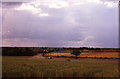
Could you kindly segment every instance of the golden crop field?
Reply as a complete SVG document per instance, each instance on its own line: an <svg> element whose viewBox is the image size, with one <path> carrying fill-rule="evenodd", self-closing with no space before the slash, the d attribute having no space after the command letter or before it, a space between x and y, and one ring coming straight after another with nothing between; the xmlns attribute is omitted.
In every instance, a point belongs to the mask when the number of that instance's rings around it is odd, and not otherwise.
<svg viewBox="0 0 120 79"><path fill-rule="evenodd" d="M106 52L101 52L89 53L91 52L87 53L83 52L85 53L81 53L78 57L106 57L111 58L109 57L115 58L119 58L119 53L117 52L108 52L110 53ZM46 56L75 56L70 53L47 53Z"/></svg>

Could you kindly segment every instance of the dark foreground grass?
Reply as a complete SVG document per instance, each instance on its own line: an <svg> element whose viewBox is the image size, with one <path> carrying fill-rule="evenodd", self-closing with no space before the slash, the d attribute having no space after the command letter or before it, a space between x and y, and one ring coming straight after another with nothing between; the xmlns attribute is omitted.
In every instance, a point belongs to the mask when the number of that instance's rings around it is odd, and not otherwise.
<svg viewBox="0 0 120 79"><path fill-rule="evenodd" d="M119 73L118 68L118 64L116 63L104 63L82 62L65 61L56 60L40 59L28 59L31 57L17 57L13 56L15 57L4 56L2 59L3 63L2 61L2 76L3 78L8 77L118 77Z"/></svg>

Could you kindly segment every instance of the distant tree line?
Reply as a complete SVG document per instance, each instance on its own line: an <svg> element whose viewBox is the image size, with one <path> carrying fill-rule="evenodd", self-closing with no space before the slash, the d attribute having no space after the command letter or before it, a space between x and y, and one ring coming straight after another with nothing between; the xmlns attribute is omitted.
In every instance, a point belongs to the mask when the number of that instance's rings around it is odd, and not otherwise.
<svg viewBox="0 0 120 79"><path fill-rule="evenodd" d="M102 51L102 52L106 51L104 52L109 51L115 51L119 52L120 49L118 48L93 48L85 47L73 48L69 47L71 48L60 47L62 48L47 47L2 47L2 55L5 56L31 56L41 53L45 53L43 54L54 52L60 51L64 51L69 50L67 51L76 50L76 49L82 51L83 53L84 50L91 51Z"/></svg>
<svg viewBox="0 0 120 79"><path fill-rule="evenodd" d="M33 50L32 48L24 47L3 47L2 50L2 56L32 56L37 54L37 51Z"/></svg>

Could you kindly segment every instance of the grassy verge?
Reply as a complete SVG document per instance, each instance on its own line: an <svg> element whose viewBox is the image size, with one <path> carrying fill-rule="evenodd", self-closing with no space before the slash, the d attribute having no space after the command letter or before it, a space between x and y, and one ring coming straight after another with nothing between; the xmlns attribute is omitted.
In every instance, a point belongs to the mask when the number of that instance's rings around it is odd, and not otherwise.
<svg viewBox="0 0 120 79"><path fill-rule="evenodd" d="M3 60L3 61L2 65L3 64L2 68L3 66L2 72L3 74L1 75L5 78L6 77L118 77L118 72L119 74L118 68L118 64L116 63L94 63L82 62L78 62L62 61L53 60L43 59L29 59L29 57L14 57L4 56L2 60Z"/></svg>

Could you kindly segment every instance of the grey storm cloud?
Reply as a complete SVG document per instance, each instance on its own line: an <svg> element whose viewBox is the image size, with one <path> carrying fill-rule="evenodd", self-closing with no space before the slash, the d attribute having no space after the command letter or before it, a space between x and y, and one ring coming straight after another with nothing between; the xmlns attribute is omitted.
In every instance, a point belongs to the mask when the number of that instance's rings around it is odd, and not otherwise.
<svg viewBox="0 0 120 79"><path fill-rule="evenodd" d="M2 2L2 8L10 8L17 7L23 4L22 3L22 2Z"/></svg>
<svg viewBox="0 0 120 79"><path fill-rule="evenodd" d="M72 40L76 41L74 40L82 40L77 37L80 35L79 32L75 31L77 29L75 28L70 28L72 27L68 28L68 26L66 29L67 24L66 26L64 19L65 15L61 15L47 18L43 17L45 18L40 18L36 16L33 16L32 14L25 12L14 14L14 11L12 14L17 18L15 19L14 19L10 21L10 20L13 16L10 17L6 20L8 24L4 23L6 24L3 27L3 31L5 28L9 28L9 31L10 31L8 35L3 35L3 38L26 38L35 39L50 40L55 40L53 41L60 40L66 40L66 41ZM21 19L20 20L20 21L17 20ZM29 17L29 21L28 19ZM8 26L9 23L9 27ZM23 18L25 19L22 19Z"/></svg>
<svg viewBox="0 0 120 79"><path fill-rule="evenodd" d="M51 7L55 7L57 8L52 8L48 6L50 5L42 5L42 4L36 7L34 5L32 10L15 10L14 8L21 6L24 3L18 3L20 2L17 3L4 3L5 8L7 8L7 13L5 10L6 14L4 16L5 20L3 20L3 34L2 36L4 41L11 39L15 40L16 39L20 40L20 42L27 42L27 40L29 40L29 42L39 44L36 46L85 46L90 46L89 44L93 45L92 46L97 45L101 47L118 47L118 12L116 7L110 8L104 5L97 4L93 3L87 3L87 5L82 5L78 6L74 5L72 6L59 8L59 7L55 5ZM47 13L50 15L48 16L39 16L38 17L38 13L35 14L31 13L36 11L36 8L41 11L39 14L43 13ZM13 7L10 9L7 7L9 6ZM26 40L22 40L24 39L28 39ZM28 6L29 7L33 5ZM11 42L11 41L12 40L8 41Z"/></svg>

